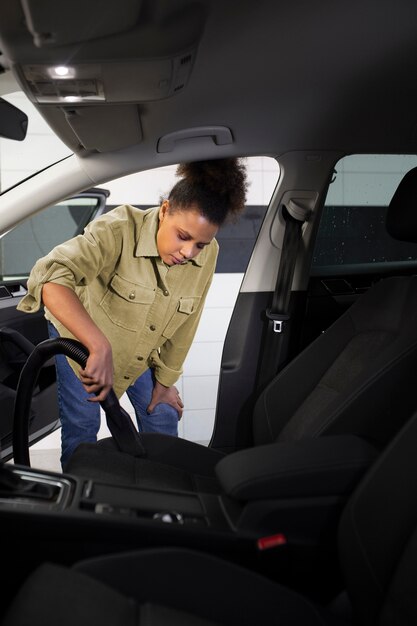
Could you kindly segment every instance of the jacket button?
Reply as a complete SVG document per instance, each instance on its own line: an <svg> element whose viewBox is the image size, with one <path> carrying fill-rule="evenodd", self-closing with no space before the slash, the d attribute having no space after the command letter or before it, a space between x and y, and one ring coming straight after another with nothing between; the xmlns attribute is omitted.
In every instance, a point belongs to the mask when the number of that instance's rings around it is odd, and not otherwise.
<svg viewBox="0 0 417 626"><path fill-rule="evenodd" d="M129 295L129 299L132 300L136 299L135 298L135 293L133 290Z"/></svg>
<svg viewBox="0 0 417 626"><path fill-rule="evenodd" d="M151 325L150 328L151 331L155 331L156 330L156 326L155 325Z"/></svg>
<svg viewBox="0 0 417 626"><path fill-rule="evenodd" d="M125 375L124 378L125 380L129 380L131 378L129 376Z"/></svg>
<svg viewBox="0 0 417 626"><path fill-rule="evenodd" d="M137 356L137 360L139 361L143 361L144 357L142 356Z"/></svg>
<svg viewBox="0 0 417 626"><path fill-rule="evenodd" d="M169 291L168 290L164 290L163 292L164 296L168 296L169 295Z"/></svg>

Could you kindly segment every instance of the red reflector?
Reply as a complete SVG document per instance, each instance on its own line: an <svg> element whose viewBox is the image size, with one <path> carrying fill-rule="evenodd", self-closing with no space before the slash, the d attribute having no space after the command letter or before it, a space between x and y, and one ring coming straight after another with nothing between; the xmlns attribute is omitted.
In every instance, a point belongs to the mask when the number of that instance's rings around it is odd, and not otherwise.
<svg viewBox="0 0 417 626"><path fill-rule="evenodd" d="M269 536L260 538L257 541L257 548L260 550L264 550L287 544L286 537L281 533L273 535Z"/></svg>

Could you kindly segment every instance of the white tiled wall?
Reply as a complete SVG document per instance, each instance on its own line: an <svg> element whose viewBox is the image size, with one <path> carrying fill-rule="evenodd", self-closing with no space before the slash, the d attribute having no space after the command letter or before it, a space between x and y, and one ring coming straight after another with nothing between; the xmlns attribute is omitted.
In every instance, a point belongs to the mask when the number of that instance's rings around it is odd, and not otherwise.
<svg viewBox="0 0 417 626"><path fill-rule="evenodd" d="M177 384L185 406L184 415L179 426L179 435L192 441L209 442L213 427L220 365L224 339L242 279L243 274L216 274L209 292L199 328L184 365L184 372ZM0 141L1 186L3 190L30 174L69 154L68 149L55 137L40 116L24 98L19 95L13 98L13 103L26 111L30 117L28 138L20 144L4 140ZM158 204L160 196L167 196L177 179L175 175L176 165L121 178L102 185L111 191L109 201L113 205L128 203L136 205ZM278 179L278 166L275 160L265 157L254 157L247 160L249 186L247 203L254 205L268 204ZM34 446L33 450L59 445L59 433L54 433L49 441L45 440ZM132 415L132 409L125 395L121 402ZM108 436L108 431L103 420L100 436Z"/></svg>
<svg viewBox="0 0 417 626"><path fill-rule="evenodd" d="M186 408L182 422L183 436L188 439L195 441L206 441L210 439L213 428L220 366L224 340L243 276L242 274L215 274L207 299L206 304L195 339L184 364L184 372L182 378L184 403Z"/></svg>

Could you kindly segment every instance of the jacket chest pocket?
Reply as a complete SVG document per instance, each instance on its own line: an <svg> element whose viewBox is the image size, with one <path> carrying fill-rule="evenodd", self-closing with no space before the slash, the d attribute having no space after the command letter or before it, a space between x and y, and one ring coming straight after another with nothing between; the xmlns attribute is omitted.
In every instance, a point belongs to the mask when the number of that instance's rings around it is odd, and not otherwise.
<svg viewBox="0 0 417 626"><path fill-rule="evenodd" d="M101 307L114 324L130 330L139 331L143 326L150 307L154 301L155 297L155 290L151 287L129 281L116 274L115 274L110 283L109 287L100 303Z"/></svg>
<svg viewBox="0 0 417 626"><path fill-rule="evenodd" d="M173 335L192 314L198 309L201 297L184 297L179 300L175 311L162 333L165 338L170 339Z"/></svg>

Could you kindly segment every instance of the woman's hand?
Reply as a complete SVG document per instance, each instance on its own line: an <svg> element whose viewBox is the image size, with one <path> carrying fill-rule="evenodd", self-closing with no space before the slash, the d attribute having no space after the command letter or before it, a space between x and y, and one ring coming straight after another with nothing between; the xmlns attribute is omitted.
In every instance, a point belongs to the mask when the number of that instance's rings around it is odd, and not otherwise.
<svg viewBox="0 0 417 626"><path fill-rule="evenodd" d="M106 340L90 351L85 368L80 370L80 379L86 392L97 394L93 397L89 398L89 402L99 402L104 400L113 385L113 368L112 351L110 343Z"/></svg>
<svg viewBox="0 0 417 626"><path fill-rule="evenodd" d="M89 315L74 291L67 287L56 283L44 283L42 290L42 302L49 310L89 351L89 355L85 368L80 370L80 379L86 392L98 395L88 399L92 402L99 402L105 399L113 384L113 365L111 344Z"/></svg>
<svg viewBox="0 0 417 626"><path fill-rule="evenodd" d="M178 419L180 420L182 416L184 406L178 391L175 386L166 387L157 381L156 380L152 396L151 402L147 408L148 413L152 412L157 404L163 403L168 404L174 408L178 413Z"/></svg>

